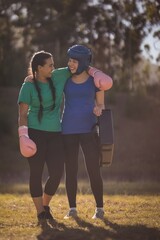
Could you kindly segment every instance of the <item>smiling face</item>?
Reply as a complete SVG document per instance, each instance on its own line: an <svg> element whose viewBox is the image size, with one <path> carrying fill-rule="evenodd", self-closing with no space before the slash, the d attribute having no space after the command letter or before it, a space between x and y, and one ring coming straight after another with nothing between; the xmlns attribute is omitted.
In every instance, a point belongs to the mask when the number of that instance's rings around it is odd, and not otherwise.
<svg viewBox="0 0 160 240"><path fill-rule="evenodd" d="M50 78L53 70L54 70L54 62L52 57L49 57L51 58L47 58L45 61L45 64L43 66L39 65L38 68L38 75L42 77L40 78Z"/></svg>
<svg viewBox="0 0 160 240"><path fill-rule="evenodd" d="M79 64L78 60L70 58L69 57L68 66L72 74L75 74L78 68L78 64Z"/></svg>

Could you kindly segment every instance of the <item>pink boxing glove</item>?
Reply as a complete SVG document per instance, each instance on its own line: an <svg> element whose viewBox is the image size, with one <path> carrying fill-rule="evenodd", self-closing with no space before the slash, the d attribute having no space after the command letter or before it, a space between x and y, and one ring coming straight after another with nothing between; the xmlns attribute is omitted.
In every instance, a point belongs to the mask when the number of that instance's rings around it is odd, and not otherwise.
<svg viewBox="0 0 160 240"><path fill-rule="evenodd" d="M111 88L113 84L112 78L105 74L101 71L93 67L89 67L88 74L92 76L94 78L94 82L95 86L101 90L103 90L103 91L107 90Z"/></svg>
<svg viewBox="0 0 160 240"><path fill-rule="evenodd" d="M34 155L37 151L37 148L35 143L29 138L28 133L28 127L26 126L20 126L18 129L19 138L20 150L21 154L25 157L30 157Z"/></svg>

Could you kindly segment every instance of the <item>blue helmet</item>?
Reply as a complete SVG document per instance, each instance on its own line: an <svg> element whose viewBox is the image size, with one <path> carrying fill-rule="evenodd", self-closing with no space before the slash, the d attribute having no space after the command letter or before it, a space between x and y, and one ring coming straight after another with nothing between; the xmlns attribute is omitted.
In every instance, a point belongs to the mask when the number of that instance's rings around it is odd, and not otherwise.
<svg viewBox="0 0 160 240"><path fill-rule="evenodd" d="M67 54L69 58L72 58L77 60L79 64L78 63L78 68L76 72L77 75L81 73L86 70L89 66L91 62L91 58L92 54L90 49L82 45L74 45L68 49Z"/></svg>

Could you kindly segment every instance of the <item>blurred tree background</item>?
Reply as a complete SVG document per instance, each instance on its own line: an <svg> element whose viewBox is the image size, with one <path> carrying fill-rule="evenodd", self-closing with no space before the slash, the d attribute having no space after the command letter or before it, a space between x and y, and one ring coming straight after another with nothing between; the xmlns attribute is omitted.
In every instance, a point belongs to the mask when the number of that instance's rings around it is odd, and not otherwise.
<svg viewBox="0 0 160 240"><path fill-rule="evenodd" d="M66 51L72 44L85 44L92 49L93 55L92 64L112 76L114 82L114 86L106 95L106 100L107 106L112 108L114 116L115 140L116 147L112 168L105 170L108 177L122 178L126 179L145 178L159 179L160 174L157 171L157 163L160 167L159 136L160 130L158 122L160 115L159 110L160 102L159 98L160 94L160 74L159 70L160 50L156 60L157 62L152 66L151 62L150 43L146 44L144 48L150 55L150 60L147 61L143 59L141 46L145 38L149 33L153 32L153 36L160 42L160 29L156 30L160 22L160 5L159 0L75 0L33 0L0 0L0 110L0 132L1 138L0 142L1 148L0 171L2 176L19 175L26 166L24 162L16 160L22 158L19 153L17 134L17 107L16 102L19 90L24 78L27 73L28 64L31 56L35 51L43 50L51 52L54 57L56 67L64 67L67 63ZM142 141L142 145L138 144L136 137ZM135 135L141 132L143 128L142 135ZM148 127L150 132L145 132ZM158 138L157 143L153 142ZM136 149L135 145L141 149Z"/></svg>

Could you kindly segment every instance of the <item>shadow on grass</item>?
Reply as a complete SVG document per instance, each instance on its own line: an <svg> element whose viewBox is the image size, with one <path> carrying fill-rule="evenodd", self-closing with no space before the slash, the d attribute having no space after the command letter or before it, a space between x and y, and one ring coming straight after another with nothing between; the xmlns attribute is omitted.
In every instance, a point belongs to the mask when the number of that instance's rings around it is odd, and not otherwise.
<svg viewBox="0 0 160 240"><path fill-rule="evenodd" d="M75 220L77 223L78 227L68 227L64 224L62 223L58 223L58 222L54 220L51 222L41 226L42 227L42 231L37 237L38 240L45 240L43 239L52 240L159 240L160 238L160 231L157 229L153 228L149 228L143 225L136 225L132 226L128 225L120 225L111 222L107 219L106 218L103 220L106 226L107 227L104 227L96 226L77 217ZM97 220L100 221L102 220Z"/></svg>
<svg viewBox="0 0 160 240"><path fill-rule="evenodd" d="M140 224L131 226L132 225L119 225L115 223L110 222L109 220L105 219L104 221L106 225L113 229L115 233L114 234L114 238L112 239L123 240L121 239L126 240L156 240L160 239L160 232L159 230L155 228L151 228L147 227L144 225Z"/></svg>

